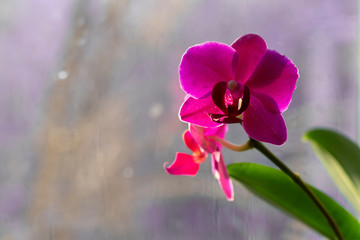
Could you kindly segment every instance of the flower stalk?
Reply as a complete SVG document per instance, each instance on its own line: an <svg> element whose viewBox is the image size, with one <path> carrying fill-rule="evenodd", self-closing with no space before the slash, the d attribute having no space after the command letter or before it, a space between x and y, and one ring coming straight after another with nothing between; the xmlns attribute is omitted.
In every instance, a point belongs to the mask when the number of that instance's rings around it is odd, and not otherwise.
<svg viewBox="0 0 360 240"><path fill-rule="evenodd" d="M254 148L256 149L269 159L272 162L293 180L305 193L314 203L321 212L326 219L329 225L333 230L335 234L339 240L343 240L344 238L337 224L333 218L322 203L309 187L306 185L299 175L293 172L279 159L259 141L252 139L250 139L251 143L250 145Z"/></svg>

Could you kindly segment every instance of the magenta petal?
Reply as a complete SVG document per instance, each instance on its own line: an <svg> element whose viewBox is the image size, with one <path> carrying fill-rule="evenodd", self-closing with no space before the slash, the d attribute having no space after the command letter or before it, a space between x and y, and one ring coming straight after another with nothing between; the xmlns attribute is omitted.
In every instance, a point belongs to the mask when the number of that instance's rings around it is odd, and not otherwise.
<svg viewBox="0 0 360 240"><path fill-rule="evenodd" d="M180 79L180 85L185 92L195 98L201 98L211 92L215 84L221 81L225 81L227 82L234 79L234 72L233 65L236 65L237 55L234 49L222 43L214 42L207 42L202 44L193 46L187 50L183 56L179 67Z"/></svg>
<svg viewBox="0 0 360 240"><path fill-rule="evenodd" d="M231 179L230 179L225 165L221 151L217 151L212 154L212 159L214 166L215 171L215 175L218 179L220 185L224 193L228 200L229 201L233 201L234 199L234 194L233 187Z"/></svg>
<svg viewBox="0 0 360 240"><path fill-rule="evenodd" d="M201 152L201 150L198 143L195 140L189 130L188 130L184 132L183 136L183 140L187 147L193 152Z"/></svg>
<svg viewBox="0 0 360 240"><path fill-rule="evenodd" d="M285 56L281 55L275 51L271 50L267 50L267 51L263 58L246 84L250 89L250 90L265 94L269 96L274 99L277 103L281 112L285 111L290 103L292 96L294 90L296 86L296 82L299 77L298 70L292 62Z"/></svg>
<svg viewBox="0 0 360 240"><path fill-rule="evenodd" d="M184 175L195 176L199 169L199 164L195 163L194 161L194 157L191 155L183 153L177 153L174 162L168 167L166 167L167 163L167 161L164 165L164 167L167 173L174 175Z"/></svg>
<svg viewBox="0 0 360 240"><path fill-rule="evenodd" d="M266 109L267 110L272 113L281 113L281 112L275 100L271 97L267 95L253 91L251 94L252 94L252 97L256 97L264 106Z"/></svg>
<svg viewBox="0 0 360 240"><path fill-rule="evenodd" d="M226 133L228 130L228 126L224 124L225 125L222 125L218 127L210 128L206 128L205 131L205 137L210 136L217 136L223 139L224 138Z"/></svg>
<svg viewBox="0 0 360 240"><path fill-rule="evenodd" d="M216 179L219 179L219 175L218 171L219 165L218 163L213 156L213 154L211 157L212 173Z"/></svg>
<svg viewBox="0 0 360 240"><path fill-rule="evenodd" d="M264 106L259 99L252 95L250 99L250 103L248 107L243 114L243 125L244 129L249 136L254 139L259 141L266 142L278 145L282 144L286 141L287 137L287 132L285 123L283 118L280 113L273 113L267 110Z"/></svg>
<svg viewBox="0 0 360 240"><path fill-rule="evenodd" d="M211 153L221 148L221 145L217 143L217 142L213 140L208 138L208 136L217 136L221 138L224 138L228 128L227 125L222 125L218 127L210 128L206 128L202 127L192 124L191 123L189 128L191 133L193 137L197 142L206 152Z"/></svg>
<svg viewBox="0 0 360 240"><path fill-rule="evenodd" d="M210 96L200 99L195 99L191 97L188 97L183 104L180 109L179 113L179 117L182 121L206 127L213 127L221 125L221 124L212 121L208 114L208 113L212 113L219 114L223 112L213 103L211 95Z"/></svg>
<svg viewBox="0 0 360 240"><path fill-rule="evenodd" d="M235 80L242 83L246 82L266 52L267 48L265 41L259 36L255 34L248 34L242 37L241 37L234 42L231 46L233 48L237 51L238 55L238 61L236 75Z"/></svg>

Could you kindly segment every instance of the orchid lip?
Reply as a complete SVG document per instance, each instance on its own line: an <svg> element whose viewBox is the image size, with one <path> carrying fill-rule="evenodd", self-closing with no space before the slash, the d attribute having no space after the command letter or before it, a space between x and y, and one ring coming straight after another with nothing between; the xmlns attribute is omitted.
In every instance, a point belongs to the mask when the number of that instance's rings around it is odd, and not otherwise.
<svg viewBox="0 0 360 240"><path fill-rule="evenodd" d="M249 104L250 100L250 92L249 88L245 85L240 84L234 80L232 80L227 83L225 82L220 82L216 84L213 88L212 94L212 98L214 103L224 114L220 114L208 113L208 115L212 121L218 123L242 123L242 114L247 108ZM226 98L229 98L230 95L232 99L232 102L226 101ZM227 93L230 92L230 94Z"/></svg>

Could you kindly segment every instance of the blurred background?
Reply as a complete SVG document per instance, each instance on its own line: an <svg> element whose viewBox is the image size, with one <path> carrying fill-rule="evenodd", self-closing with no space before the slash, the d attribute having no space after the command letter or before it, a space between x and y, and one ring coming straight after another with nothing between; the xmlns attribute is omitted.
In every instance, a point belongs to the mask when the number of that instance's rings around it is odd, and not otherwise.
<svg viewBox="0 0 360 240"><path fill-rule="evenodd" d="M284 114L288 129L288 142L281 147L269 146L281 159L306 180L335 198L354 214L353 210L337 190L308 145L301 141L302 134L313 126L327 126L337 129L355 140L359 129L358 109L357 46L358 8L356 0L305 0L301 1L279 0L191 0L66 0L58 1L36 0L0 0L0 240L45 239L67 240L164 239L214 240L253 239L322 239L317 233L254 196L235 182L235 202L228 202L211 173L210 161L203 163L197 177L172 176L165 173L162 165L167 161L172 162L177 151L188 151L182 142L181 134L188 126L178 120L177 113L185 95L178 85L178 66L182 55L189 46L207 41L217 41L230 44L237 38L247 33L257 33L266 40L268 47L288 56L300 70L300 78L289 109ZM225 162L256 162L273 166L257 152L234 153L224 149ZM247 140L245 132L237 126L231 126L227 139L239 144Z"/></svg>

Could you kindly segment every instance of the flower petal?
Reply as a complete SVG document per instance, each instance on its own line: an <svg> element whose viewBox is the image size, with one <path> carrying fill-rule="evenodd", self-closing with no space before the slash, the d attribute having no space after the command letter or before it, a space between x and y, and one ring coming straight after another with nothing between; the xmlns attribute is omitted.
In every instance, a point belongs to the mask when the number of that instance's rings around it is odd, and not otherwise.
<svg viewBox="0 0 360 240"><path fill-rule="evenodd" d="M194 161L194 157L191 155L177 152L174 162L168 167L165 166L169 163L167 161L164 165L164 167L167 173L174 175L184 175L195 176L199 169L199 164L195 163Z"/></svg>
<svg viewBox="0 0 360 240"><path fill-rule="evenodd" d="M217 82L224 81L228 82L234 78L235 67L237 64L237 55L234 49L222 43L214 42L207 42L202 44L193 46L187 50L183 56L179 67L180 79L180 85L185 92L195 98L201 98L210 93Z"/></svg>
<svg viewBox="0 0 360 240"><path fill-rule="evenodd" d="M259 36L255 34L248 34L241 37L234 42L231 46L233 48L237 51L238 55L237 71L236 72L235 80L242 83L245 83L251 75L254 70L266 52L267 48L265 41Z"/></svg>
<svg viewBox="0 0 360 240"><path fill-rule="evenodd" d="M230 179L225 165L221 151L217 151L212 154L212 160L215 172L215 176L218 180L220 185L228 200L229 201L233 201L234 199L234 194L233 187L231 179Z"/></svg>
<svg viewBox="0 0 360 240"><path fill-rule="evenodd" d="M223 139L224 138L226 133L228 130L228 126L226 125L220 125L222 126L211 128L206 128L205 131L205 139L208 136L217 136Z"/></svg>
<svg viewBox="0 0 360 240"><path fill-rule="evenodd" d="M189 130L186 130L183 134L183 140L187 147L193 152L201 152L201 150L198 143L195 140Z"/></svg>
<svg viewBox="0 0 360 240"><path fill-rule="evenodd" d="M195 140L206 152L211 153L218 150L219 149L221 149L221 145L219 144L214 140L208 138L208 136L217 136L221 138L224 138L228 128L227 125L222 125L218 127L210 128L206 128L202 127L192 124L191 123L189 127L191 134Z"/></svg>
<svg viewBox="0 0 360 240"><path fill-rule="evenodd" d="M250 99L250 103L248 107L243 114L243 125L244 129L249 136L254 139L259 141L266 142L278 145L282 144L286 141L287 137L287 132L285 123L281 113L274 113L269 111L262 103L259 99L252 95Z"/></svg>
<svg viewBox="0 0 360 240"><path fill-rule="evenodd" d="M213 103L211 95L208 96L208 97L197 99L190 97L188 97L180 108L179 115L180 120L184 121L185 122L194 124L205 127L213 127L221 125L220 123L215 123L217 122L212 121L208 114L209 113L222 114L222 111Z"/></svg>
<svg viewBox="0 0 360 240"><path fill-rule="evenodd" d="M265 94L252 91L251 93L251 97L255 97L263 104L266 109L272 113L281 113L281 112L275 100L271 97Z"/></svg>
<svg viewBox="0 0 360 240"><path fill-rule="evenodd" d="M266 53L250 78L246 83L250 90L265 94L273 98L277 103L281 112L285 111L290 103L294 89L296 88L296 82L299 77L298 70L292 62L292 61L285 56L281 55L277 52L272 50L267 50Z"/></svg>

